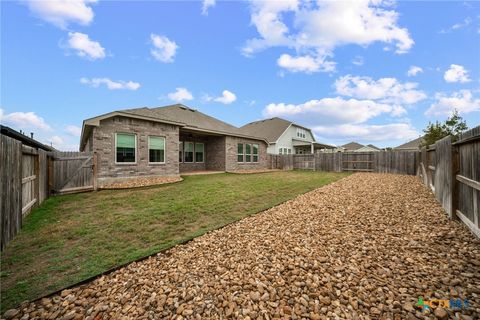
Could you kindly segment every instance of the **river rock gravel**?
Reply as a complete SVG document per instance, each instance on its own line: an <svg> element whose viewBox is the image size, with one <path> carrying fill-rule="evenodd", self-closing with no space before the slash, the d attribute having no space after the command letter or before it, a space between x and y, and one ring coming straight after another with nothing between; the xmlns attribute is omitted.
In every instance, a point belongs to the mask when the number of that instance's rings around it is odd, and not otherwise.
<svg viewBox="0 0 480 320"><path fill-rule="evenodd" d="M359 173L300 196L278 206L197 238L183 245L179 245L166 252L126 267L88 283L35 302L26 302L7 315L11 318L22 319L227 319L480 319L480 242L459 222L449 220L430 192L413 176ZM462 308L444 308L424 311L416 305L420 295L426 300L460 299L469 303Z"/></svg>

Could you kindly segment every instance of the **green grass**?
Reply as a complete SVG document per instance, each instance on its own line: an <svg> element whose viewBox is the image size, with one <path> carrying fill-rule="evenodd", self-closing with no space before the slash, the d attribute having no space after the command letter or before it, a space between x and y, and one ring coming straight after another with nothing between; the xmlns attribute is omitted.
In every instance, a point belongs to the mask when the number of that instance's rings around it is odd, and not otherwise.
<svg viewBox="0 0 480 320"><path fill-rule="evenodd" d="M339 179L347 174L333 173L290 171L245 175L225 174L186 176L183 182L147 188L124 190L115 190L51 197L25 219L23 229L1 254L1 313L25 300L30 300L70 285L119 265L156 252L220 227L226 224L275 205L318 187Z"/></svg>

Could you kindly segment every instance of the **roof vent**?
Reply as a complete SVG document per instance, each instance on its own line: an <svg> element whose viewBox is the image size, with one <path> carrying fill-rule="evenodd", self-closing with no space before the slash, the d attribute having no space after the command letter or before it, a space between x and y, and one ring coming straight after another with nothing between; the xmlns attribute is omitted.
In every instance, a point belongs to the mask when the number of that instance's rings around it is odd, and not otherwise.
<svg viewBox="0 0 480 320"><path fill-rule="evenodd" d="M188 108L184 106L180 106L178 107L184 110L188 110Z"/></svg>

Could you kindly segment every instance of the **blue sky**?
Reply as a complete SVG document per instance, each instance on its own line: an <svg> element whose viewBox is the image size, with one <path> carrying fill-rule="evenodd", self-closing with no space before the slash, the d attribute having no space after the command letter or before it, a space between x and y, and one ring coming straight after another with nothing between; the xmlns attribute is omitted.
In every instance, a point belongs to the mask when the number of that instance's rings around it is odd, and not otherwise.
<svg viewBox="0 0 480 320"><path fill-rule="evenodd" d="M0 119L3 124L35 134L38 139L62 149L74 150L78 148L79 132L84 119L115 110L137 107L153 107L180 102L237 126L263 118L279 116L312 128L318 140L339 145L353 140L382 146L395 146L418 136L429 121L444 120L456 107L471 128L480 124L480 3L457 1L400 1L362 0L346 2L284 1L134 1L1 1L1 76Z"/></svg>

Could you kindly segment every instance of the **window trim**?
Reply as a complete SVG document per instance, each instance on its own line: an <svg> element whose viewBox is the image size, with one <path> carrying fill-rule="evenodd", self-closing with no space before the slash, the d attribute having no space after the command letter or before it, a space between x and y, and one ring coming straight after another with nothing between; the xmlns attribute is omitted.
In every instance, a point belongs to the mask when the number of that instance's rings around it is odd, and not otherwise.
<svg viewBox="0 0 480 320"><path fill-rule="evenodd" d="M194 142L194 163L205 163L205 143L203 142ZM202 156L203 154L203 161L199 162L196 161L196 155L197 151L196 150L196 145L199 144L203 145Z"/></svg>
<svg viewBox="0 0 480 320"><path fill-rule="evenodd" d="M252 163L259 163L259 144L254 144L253 142L252 146L252 150L251 148L252 154ZM254 146L256 146L257 153L255 154L254 151L255 150ZM257 159L256 161L254 161L254 158L256 155Z"/></svg>
<svg viewBox="0 0 480 320"><path fill-rule="evenodd" d="M183 163L189 164L194 163L195 163L195 143L192 141L183 141ZM190 162L185 161L185 147L187 143L191 143L192 145L192 161Z"/></svg>
<svg viewBox="0 0 480 320"><path fill-rule="evenodd" d="M136 165L137 163L138 151L137 153L138 148L137 143L137 135L136 133L126 132L115 132L114 137L114 147L115 151L114 152L115 164L118 165ZM135 137L135 161L133 162L117 162L117 134L132 135Z"/></svg>
<svg viewBox="0 0 480 320"><path fill-rule="evenodd" d="M237 143L237 163L245 163L245 143ZM241 145L242 145L242 154L238 153L238 146ZM238 161L238 156L242 155L240 156L242 156L242 161Z"/></svg>
<svg viewBox="0 0 480 320"><path fill-rule="evenodd" d="M252 163L253 161L252 154L253 150L252 145L251 143L245 143L245 159L244 163ZM250 147L250 153L247 153L247 145L251 146ZM250 156L250 161L247 161L247 156Z"/></svg>
<svg viewBox="0 0 480 320"><path fill-rule="evenodd" d="M167 153L166 148L167 150L166 142L166 138L165 136L161 136L149 135L147 138L148 159L148 164L166 164L166 159ZM163 138L164 142L164 147L163 152L164 150L164 161L162 162L150 162L150 137L159 138ZM154 149L152 150L156 150L158 149Z"/></svg>

